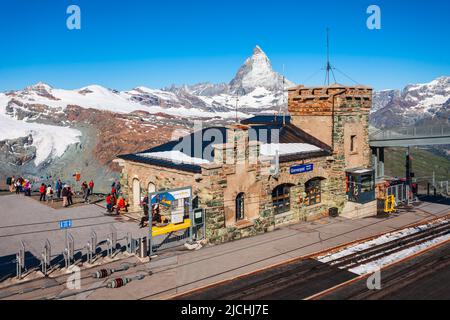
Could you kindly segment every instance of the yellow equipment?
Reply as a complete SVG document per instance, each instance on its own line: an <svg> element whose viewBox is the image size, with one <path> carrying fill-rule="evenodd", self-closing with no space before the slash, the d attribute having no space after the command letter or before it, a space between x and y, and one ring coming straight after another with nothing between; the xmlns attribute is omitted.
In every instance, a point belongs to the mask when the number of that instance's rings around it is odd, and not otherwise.
<svg viewBox="0 0 450 320"><path fill-rule="evenodd" d="M178 231L189 228L191 225L191 219L185 219L183 223L177 224L169 224L163 227L152 227L152 236L155 237L155 236L167 234L173 232Z"/></svg>
<svg viewBox="0 0 450 320"><path fill-rule="evenodd" d="M387 213L394 213L396 212L395 205L395 196L393 195L389 195L391 196L387 196L385 202L385 208L384 212Z"/></svg>

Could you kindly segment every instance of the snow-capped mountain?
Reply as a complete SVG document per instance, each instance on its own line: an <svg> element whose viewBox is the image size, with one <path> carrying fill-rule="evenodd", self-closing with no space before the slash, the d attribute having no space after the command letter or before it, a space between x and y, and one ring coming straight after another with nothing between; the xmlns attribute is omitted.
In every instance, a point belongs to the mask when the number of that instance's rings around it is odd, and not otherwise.
<svg viewBox="0 0 450 320"><path fill-rule="evenodd" d="M382 128L387 127L406 126L428 124L449 124L450 116L450 77L441 77L428 83L408 85L402 90L387 90L375 93L373 101L374 108L371 117L371 122L374 126Z"/></svg>
<svg viewBox="0 0 450 320"><path fill-rule="evenodd" d="M259 88L263 88L271 92L279 92L283 90L283 76L273 71L271 63L267 56L258 45L253 49L253 55L247 59L243 65L241 66L233 80L229 84L231 93L236 94L248 94ZM296 85L285 78L284 88L288 88Z"/></svg>
<svg viewBox="0 0 450 320"><path fill-rule="evenodd" d="M190 95L200 99L209 110L221 111L228 110L235 110L237 104L240 111L248 114L264 112L270 112L278 110L281 105L285 107L287 95L285 91L289 88L296 85L273 70L270 60L260 47L256 46L253 51L253 54L245 61L229 84L223 84L201 83L196 85L179 87L173 86L165 89L179 96L183 94L188 100ZM198 101L194 101L196 106L200 103Z"/></svg>

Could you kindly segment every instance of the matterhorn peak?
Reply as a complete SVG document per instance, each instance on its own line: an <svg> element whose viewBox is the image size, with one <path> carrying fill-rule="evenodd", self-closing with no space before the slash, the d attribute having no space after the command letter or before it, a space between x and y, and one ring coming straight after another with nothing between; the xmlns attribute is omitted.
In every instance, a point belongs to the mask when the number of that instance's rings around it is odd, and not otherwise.
<svg viewBox="0 0 450 320"><path fill-rule="evenodd" d="M257 45L253 50L253 55L247 59L243 65L241 66L233 80L230 83L230 88L232 93L241 95L250 93L258 87L262 87L273 92L283 90L283 76L273 71L271 62L260 46ZM288 80L285 80L285 85L289 87L295 85Z"/></svg>
<svg viewBox="0 0 450 320"><path fill-rule="evenodd" d="M262 49L261 49L259 45L256 45L254 49L253 50L253 55L262 54L264 54L265 56L265 54Z"/></svg>

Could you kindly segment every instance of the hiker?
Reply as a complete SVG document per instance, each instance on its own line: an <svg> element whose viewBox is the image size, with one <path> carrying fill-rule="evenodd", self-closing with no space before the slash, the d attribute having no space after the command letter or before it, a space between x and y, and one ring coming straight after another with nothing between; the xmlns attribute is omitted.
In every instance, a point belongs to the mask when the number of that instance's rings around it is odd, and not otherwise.
<svg viewBox="0 0 450 320"><path fill-rule="evenodd" d="M49 186L48 184L46 192L47 200L47 204L50 200L53 204L54 201L53 196L54 192L50 184Z"/></svg>
<svg viewBox="0 0 450 320"><path fill-rule="evenodd" d="M62 186L63 186L61 181L59 178L58 180L55 187L57 195L57 198L60 199L61 197Z"/></svg>
<svg viewBox="0 0 450 320"><path fill-rule="evenodd" d="M86 181L84 181L81 186L82 191L83 195L83 198L84 202L88 202L89 193L89 189L88 185Z"/></svg>
<svg viewBox="0 0 450 320"><path fill-rule="evenodd" d="M15 192L16 194L20 194L21 185L19 181L16 181L15 184Z"/></svg>
<svg viewBox="0 0 450 320"><path fill-rule="evenodd" d="M107 205L106 206L107 208L107 212L110 213L112 212L114 207L116 203L115 203L116 201L114 196L111 192L106 198L106 201Z"/></svg>
<svg viewBox="0 0 450 320"><path fill-rule="evenodd" d="M115 182L114 182L111 187L111 194L113 194L116 198L117 194L116 193Z"/></svg>
<svg viewBox="0 0 450 320"><path fill-rule="evenodd" d="M73 194L72 189L69 185L68 187L68 192L67 199L69 207L71 205L73 205Z"/></svg>
<svg viewBox="0 0 450 320"><path fill-rule="evenodd" d="M89 195L92 195L93 193L94 183L95 182L91 179L89 183Z"/></svg>
<svg viewBox="0 0 450 320"><path fill-rule="evenodd" d="M15 176L12 176L10 187L10 192L14 192L15 190L15 184L16 180Z"/></svg>
<svg viewBox="0 0 450 320"><path fill-rule="evenodd" d="M46 199L46 185L43 183L42 183L39 189L40 196L40 200L38 201L45 201Z"/></svg>
<svg viewBox="0 0 450 320"><path fill-rule="evenodd" d="M145 222L149 221L149 207L148 203L149 199L146 195L141 203L141 205L143 209L144 215L141 219L140 224L139 223L140 228L143 228Z"/></svg>
<svg viewBox="0 0 450 320"><path fill-rule="evenodd" d="M121 192L121 186L120 181L117 181L117 182L115 186L116 192L116 196L118 196Z"/></svg>
<svg viewBox="0 0 450 320"><path fill-rule="evenodd" d="M65 185L62 190L63 206L63 207L67 207L68 205L68 187L69 186Z"/></svg>
<svg viewBox="0 0 450 320"><path fill-rule="evenodd" d="M157 203L152 206L152 224L162 223L162 216L160 214L159 204Z"/></svg>
<svg viewBox="0 0 450 320"><path fill-rule="evenodd" d="M10 192L13 192L12 185L13 187L13 178L11 177L7 177L6 181L6 185L8 186Z"/></svg>
<svg viewBox="0 0 450 320"><path fill-rule="evenodd" d="M117 202L116 209L116 214L119 215L121 210L125 210L123 211L128 212L127 208L128 206L124 198L121 196Z"/></svg>

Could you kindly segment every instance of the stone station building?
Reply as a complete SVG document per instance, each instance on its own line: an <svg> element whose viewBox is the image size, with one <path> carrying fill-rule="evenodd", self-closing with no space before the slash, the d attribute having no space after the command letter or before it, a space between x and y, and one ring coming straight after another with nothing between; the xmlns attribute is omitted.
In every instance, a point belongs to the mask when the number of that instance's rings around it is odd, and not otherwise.
<svg viewBox="0 0 450 320"><path fill-rule="evenodd" d="M291 116L258 116L227 127L204 128L180 139L137 153L118 156L116 161L122 166L122 186L132 208L139 210L139 203L145 193L192 186L194 200L192 205L205 209L207 239L213 243L220 243L269 231L278 225L310 220L319 218L337 210L341 214L348 217L376 214L376 205L372 196L374 192L373 172L371 168L371 152L368 139L369 114L372 104L372 89L364 86L347 87L336 84L330 86L309 88L299 86L289 90L288 109ZM369 194L362 203L354 200L362 193ZM356 172L363 180L353 180L350 176ZM360 181L359 189L354 181Z"/></svg>

